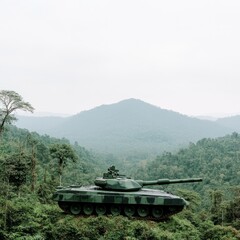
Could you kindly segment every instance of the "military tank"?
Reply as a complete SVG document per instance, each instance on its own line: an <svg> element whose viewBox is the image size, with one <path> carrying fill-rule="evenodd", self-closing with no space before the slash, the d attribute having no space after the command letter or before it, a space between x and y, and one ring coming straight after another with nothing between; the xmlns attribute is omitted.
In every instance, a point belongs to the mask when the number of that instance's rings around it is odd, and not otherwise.
<svg viewBox="0 0 240 240"><path fill-rule="evenodd" d="M183 209L188 203L185 199L161 190L145 188L143 187L147 185L160 185L193 182L199 182L203 180L201 178L181 179L176 179L172 180L168 179L160 179L152 181L135 180L119 174L119 171L113 166L108 168L108 172L103 174L103 177L96 178L93 186L85 186L73 185L66 187L59 187L53 195L53 200L58 202L59 207L65 212L75 215L83 214L84 215L103 215L110 214L115 216L121 214L130 217L145 219L160 220L166 218L183 210Z"/></svg>

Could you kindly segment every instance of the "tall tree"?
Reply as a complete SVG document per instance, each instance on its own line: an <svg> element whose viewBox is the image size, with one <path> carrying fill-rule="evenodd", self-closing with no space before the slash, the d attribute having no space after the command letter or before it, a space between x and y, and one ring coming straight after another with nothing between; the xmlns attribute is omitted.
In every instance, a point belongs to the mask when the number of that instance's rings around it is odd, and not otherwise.
<svg viewBox="0 0 240 240"><path fill-rule="evenodd" d="M30 166L31 176L31 191L34 192L35 190L36 181L37 177L36 164L37 166L37 156L36 158L37 150L37 145L38 143L36 139L35 140L32 134L31 136L30 132L27 137L27 144L29 145L30 149L30 156L31 162Z"/></svg>
<svg viewBox="0 0 240 240"><path fill-rule="evenodd" d="M17 93L15 91L1 90L0 93L0 136L3 131L5 124L11 124L16 118L13 114L16 110L20 110L32 112L34 111L34 109L31 105L30 103L23 101L22 97Z"/></svg>
<svg viewBox="0 0 240 240"><path fill-rule="evenodd" d="M57 160L58 161L58 165L59 181L61 187L62 181L63 168L67 165L67 163L69 160L75 162L76 162L77 158L77 155L69 144L55 144L50 147L50 154L52 158Z"/></svg>

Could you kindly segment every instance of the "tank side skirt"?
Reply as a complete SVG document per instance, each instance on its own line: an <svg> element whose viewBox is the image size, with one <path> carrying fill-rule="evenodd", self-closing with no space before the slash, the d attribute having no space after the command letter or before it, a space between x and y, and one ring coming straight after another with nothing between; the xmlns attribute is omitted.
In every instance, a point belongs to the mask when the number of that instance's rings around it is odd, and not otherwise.
<svg viewBox="0 0 240 240"><path fill-rule="evenodd" d="M90 203L103 203L108 204L112 203L117 204L121 204L142 205L155 205L174 206L181 206L185 205L185 203L183 199L179 198L175 199L176 198L167 198L155 196L141 196L125 194L117 194L78 194L66 193L55 197L55 200L61 202L69 202Z"/></svg>

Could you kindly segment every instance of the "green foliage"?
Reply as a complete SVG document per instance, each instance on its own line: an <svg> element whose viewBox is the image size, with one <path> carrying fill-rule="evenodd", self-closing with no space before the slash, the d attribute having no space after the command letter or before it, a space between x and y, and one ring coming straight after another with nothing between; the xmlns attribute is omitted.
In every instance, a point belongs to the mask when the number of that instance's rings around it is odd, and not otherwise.
<svg viewBox="0 0 240 240"><path fill-rule="evenodd" d="M45 239L44 234L41 229L50 222L56 216L56 212L58 212L58 209L51 207L47 205L42 205L37 201L36 196L32 195L28 195L24 197L18 197L11 200L8 207L6 228L7 232L7 239ZM49 207L52 210L49 213Z"/></svg>
<svg viewBox="0 0 240 240"><path fill-rule="evenodd" d="M66 181L73 183L76 181L83 183L91 180L96 174L96 169L101 169L102 161L96 161L95 156L77 144L70 147L70 143L65 139L60 140L46 136L41 136L36 133L30 133L26 130L17 129L15 126L9 126L8 131L4 131L1 139L0 150L0 239L45 239L42 229L43 221L47 225L44 229L55 224L56 218L56 214L60 212L59 207L54 207L46 208L46 203L52 203L51 198L57 184L55 176L56 174L55 161L50 158L50 148L55 145L66 146L65 150L70 150L68 156L79 159L76 163L70 162L66 167L66 171L71 174L66 174ZM33 190L32 185L35 179L35 185Z"/></svg>
<svg viewBox="0 0 240 240"><path fill-rule="evenodd" d="M201 202L201 196L196 192L185 189L178 189L177 192L177 194L182 196L184 199L190 203L191 203L189 207L188 205L188 210L189 208L193 209L198 208L196 207L200 206Z"/></svg>
<svg viewBox="0 0 240 240"><path fill-rule="evenodd" d="M54 145L50 146L50 155L52 158L53 159L58 161L58 171L60 178L60 185L62 184L61 179L63 172L63 170L67 164L68 161L71 161L76 162L77 158L77 156L72 148L69 144L61 143L63 144L56 143L58 144L52 144Z"/></svg>
<svg viewBox="0 0 240 240"><path fill-rule="evenodd" d="M218 239L225 240L230 240L228 239L235 240L240 239L240 237L239 232L235 229L231 227L226 227L218 225L213 225L215 226L208 226L208 227L204 233L202 237L202 239L211 240L220 240Z"/></svg>
<svg viewBox="0 0 240 240"><path fill-rule="evenodd" d="M7 180L10 184L15 186L18 188L25 183L26 183L27 177L27 173L28 175L30 167L29 164L29 156L24 153L25 152L21 152L19 153L14 153L5 158L2 165L5 171L5 175L7 179Z"/></svg>
<svg viewBox="0 0 240 240"><path fill-rule="evenodd" d="M74 162L76 161L77 157L72 148L69 144L64 144L66 143L61 144L57 143L58 144L52 144L54 145L50 146L50 154L53 159L57 159L58 160L58 164L64 167L67 165L67 161L70 160L72 160Z"/></svg>
<svg viewBox="0 0 240 240"><path fill-rule="evenodd" d="M191 143L188 148L179 150L176 154L167 152L158 157L153 161L137 169L135 173L136 178L141 178L141 173L144 173L146 179L171 178L171 179L180 178L203 177L203 183L193 184L187 184L177 185L177 187L182 187L194 190L209 198L206 193L210 190L224 190L224 195L232 196L226 191L233 186L238 186L240 183L239 173L240 157L240 136L236 133L231 134L221 138L211 139L202 139L195 144ZM172 189L176 189L175 186L169 188ZM206 200L202 203L205 204Z"/></svg>

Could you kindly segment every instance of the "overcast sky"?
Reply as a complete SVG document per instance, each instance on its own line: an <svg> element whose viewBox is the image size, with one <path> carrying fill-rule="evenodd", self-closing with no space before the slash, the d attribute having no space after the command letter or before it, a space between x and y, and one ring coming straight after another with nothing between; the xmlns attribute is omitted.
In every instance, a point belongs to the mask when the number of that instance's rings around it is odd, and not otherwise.
<svg viewBox="0 0 240 240"><path fill-rule="evenodd" d="M119 1L109 0L95 0L88 1L74 0L0 0L0 90L13 90L19 93L25 101L30 102L37 112L46 112L75 114L103 104L109 104L130 98L136 98L160 107L189 115L240 114L240 0L145 0L123 0Z"/></svg>

